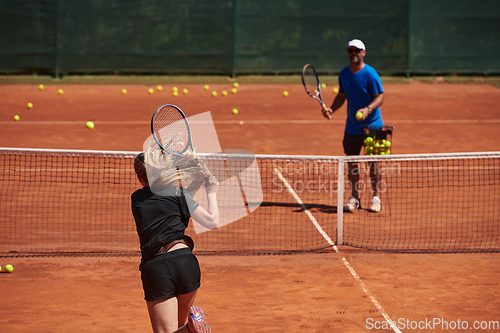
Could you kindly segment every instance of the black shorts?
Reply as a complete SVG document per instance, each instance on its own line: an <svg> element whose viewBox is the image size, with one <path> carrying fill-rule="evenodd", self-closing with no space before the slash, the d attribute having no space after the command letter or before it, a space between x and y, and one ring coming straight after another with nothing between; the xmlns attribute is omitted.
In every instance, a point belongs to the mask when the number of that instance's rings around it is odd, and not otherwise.
<svg viewBox="0 0 500 333"><path fill-rule="evenodd" d="M364 135L362 134L352 134L346 133L345 132L343 141L344 153L349 156L350 155L360 155L360 153L364 143Z"/></svg>
<svg viewBox="0 0 500 333"><path fill-rule="evenodd" d="M186 294L195 291L200 287L201 273L198 260L188 247L176 250L159 255L145 263L141 269L141 277L146 301L150 301L162 298L171 298L181 294Z"/></svg>

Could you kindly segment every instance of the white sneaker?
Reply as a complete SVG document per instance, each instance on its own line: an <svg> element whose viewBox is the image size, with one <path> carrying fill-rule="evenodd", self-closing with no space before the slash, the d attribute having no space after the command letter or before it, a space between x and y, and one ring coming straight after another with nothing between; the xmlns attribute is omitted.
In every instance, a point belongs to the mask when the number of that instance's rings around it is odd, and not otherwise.
<svg viewBox="0 0 500 333"><path fill-rule="evenodd" d="M360 205L359 200L354 197L351 197L347 202L343 209L345 213L346 212L351 212L355 210L360 208Z"/></svg>
<svg viewBox="0 0 500 333"><path fill-rule="evenodd" d="M382 208L382 203L379 197L378 196L374 196L372 199L369 211L374 212L380 212Z"/></svg>

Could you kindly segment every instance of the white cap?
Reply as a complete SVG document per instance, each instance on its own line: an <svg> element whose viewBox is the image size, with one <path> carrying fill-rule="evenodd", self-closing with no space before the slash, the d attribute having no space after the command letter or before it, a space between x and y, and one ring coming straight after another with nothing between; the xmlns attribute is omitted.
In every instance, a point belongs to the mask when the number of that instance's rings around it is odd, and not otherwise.
<svg viewBox="0 0 500 333"><path fill-rule="evenodd" d="M360 40L358 39L354 39L348 42L348 47L355 47L362 50L366 50L364 43Z"/></svg>

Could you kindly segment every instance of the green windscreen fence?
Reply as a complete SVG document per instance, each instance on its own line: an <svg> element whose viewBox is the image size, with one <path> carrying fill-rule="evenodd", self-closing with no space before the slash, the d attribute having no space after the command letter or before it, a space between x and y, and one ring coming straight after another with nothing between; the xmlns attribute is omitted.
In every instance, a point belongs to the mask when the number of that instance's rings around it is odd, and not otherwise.
<svg viewBox="0 0 500 333"><path fill-rule="evenodd" d="M500 52L500 0L471 0L271 0L186 0L182 1L160 0L89 0L81 1L59 0L34 0L14 1L0 0L0 74L35 73L56 75L86 73L231 74L276 74L299 73L304 63L313 63L320 73L336 74L348 63L345 50L348 39L359 38L368 46L365 61L384 74L408 74L419 73L500 74L500 63L497 56Z"/></svg>

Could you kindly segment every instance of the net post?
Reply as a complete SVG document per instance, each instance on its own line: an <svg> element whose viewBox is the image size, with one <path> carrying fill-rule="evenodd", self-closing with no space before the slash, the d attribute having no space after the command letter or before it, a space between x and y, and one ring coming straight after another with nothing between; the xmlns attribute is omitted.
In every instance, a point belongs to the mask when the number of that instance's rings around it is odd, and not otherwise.
<svg viewBox="0 0 500 333"><path fill-rule="evenodd" d="M345 181L344 180L344 157L340 156L338 159L338 175L337 179L338 181L337 204L337 246L342 245L343 241L343 205L344 185Z"/></svg>

